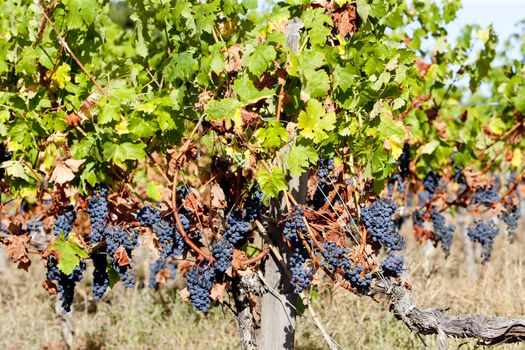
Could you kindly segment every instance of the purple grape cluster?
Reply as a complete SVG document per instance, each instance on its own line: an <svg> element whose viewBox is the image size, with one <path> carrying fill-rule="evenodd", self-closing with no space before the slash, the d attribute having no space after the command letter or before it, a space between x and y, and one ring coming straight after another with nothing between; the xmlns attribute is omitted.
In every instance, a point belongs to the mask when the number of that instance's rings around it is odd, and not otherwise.
<svg viewBox="0 0 525 350"><path fill-rule="evenodd" d="M149 287L154 289L158 289L159 285L157 281L157 274L162 270L168 269L170 273L168 278L171 280L175 279L176 275L176 263L172 261L168 261L164 258L160 257L160 258L156 260L150 264L149 283Z"/></svg>
<svg viewBox="0 0 525 350"><path fill-rule="evenodd" d="M221 241L212 245L211 250L213 256L217 261L213 265L215 272L219 274L225 272L231 265L233 258L234 249L232 244L226 241Z"/></svg>
<svg viewBox="0 0 525 350"><path fill-rule="evenodd" d="M416 209L412 214L413 226L422 228L424 226L424 222L423 217L425 213L423 211Z"/></svg>
<svg viewBox="0 0 525 350"><path fill-rule="evenodd" d="M494 239L499 233L499 228L494 220L490 220L488 223L480 222L476 222L472 224L468 227L467 232L468 236L472 241L480 243L482 247L482 254L481 252L482 263L486 263L490 259L492 248L493 250Z"/></svg>
<svg viewBox="0 0 525 350"><path fill-rule="evenodd" d="M66 312L70 312L74 297L74 290L76 283L82 279L86 264L82 259L78 265L68 276L59 270L57 266L58 262L54 256L48 256L47 261L47 269L46 278L51 281L55 281L57 286L59 299L60 299L62 309Z"/></svg>
<svg viewBox="0 0 525 350"><path fill-rule="evenodd" d="M381 198L369 206L363 208L361 212L361 219L371 236L372 241L380 244L388 249L395 250L403 250L405 247L405 243L403 238L399 233L398 227L392 217L395 212L397 207L392 200L385 198Z"/></svg>
<svg viewBox="0 0 525 350"><path fill-rule="evenodd" d="M298 244L301 242L299 232L303 235L307 235L307 227L303 220L303 217L305 213L303 209L302 209L297 206L293 206L290 211L287 215L284 221L283 228L282 232L286 240L287 240L294 244Z"/></svg>
<svg viewBox="0 0 525 350"><path fill-rule="evenodd" d="M295 248L288 260L288 267L290 271L291 275L291 283L294 288L295 293L299 293L305 289L308 289L311 285L311 279L314 273L314 269L307 265L307 260L309 257L307 250L303 247L299 248Z"/></svg>
<svg viewBox="0 0 525 350"><path fill-rule="evenodd" d="M165 258L172 257L182 254L185 244L183 239L176 227L169 222L168 220L162 219L160 211L146 205L145 207L141 208L137 214L137 219L142 226L151 228L156 235L160 243L162 249L161 252L161 256ZM190 226L190 222L184 214L179 214L184 230L189 232Z"/></svg>
<svg viewBox="0 0 525 350"><path fill-rule="evenodd" d="M101 241L103 237L105 229L107 225L107 218L109 214L109 209L108 200L109 190L106 186L100 185L95 186L95 194L88 202L87 212L88 212L90 219L90 228L91 232L88 237L91 243L95 244Z"/></svg>
<svg viewBox="0 0 525 350"><path fill-rule="evenodd" d="M227 214L225 232L224 230L223 238L234 246L238 246L239 244L243 242L246 237L251 230L250 224L242 218L240 212L236 210L232 210L228 215Z"/></svg>
<svg viewBox="0 0 525 350"><path fill-rule="evenodd" d="M355 289L359 292L364 292L370 288L372 280L372 275L368 273L362 276L364 270L361 264L359 264L353 268L349 268L345 270L345 277Z"/></svg>
<svg viewBox="0 0 525 350"><path fill-rule="evenodd" d="M446 259L450 255L450 251L453 239L453 235L455 230L455 226L451 224L447 225L444 217L437 209L433 209L431 213L431 222L432 220L434 239L440 243Z"/></svg>
<svg viewBox="0 0 525 350"><path fill-rule="evenodd" d="M68 240L69 233L72 231L73 224L76 219L76 213L73 206L70 205L63 208L61 212L55 221L53 232L56 237L60 235L60 233L64 233L64 240Z"/></svg>
<svg viewBox="0 0 525 350"><path fill-rule="evenodd" d="M400 276L404 270L404 257L393 253L389 253L387 257L385 259L381 264L381 270L382 268L384 274L388 276Z"/></svg>
<svg viewBox="0 0 525 350"><path fill-rule="evenodd" d="M390 198L394 194L394 190L396 187L396 182L397 184L397 192L404 194L406 191L406 184L400 174L395 174L389 179L388 184L388 195Z"/></svg>
<svg viewBox="0 0 525 350"><path fill-rule="evenodd" d="M499 214L499 218L505 223L509 237L509 241L512 243L514 242L516 235L516 231L519 219L521 218L521 203L520 205L521 200L518 201L518 205L514 204L511 199L510 203L504 202L505 211ZM519 200L519 194L518 197Z"/></svg>
<svg viewBox="0 0 525 350"><path fill-rule="evenodd" d="M249 194L244 203L244 216L246 220L250 223L252 223L259 218L261 214L264 207L262 200L262 193L259 184L255 183L250 190Z"/></svg>
<svg viewBox="0 0 525 350"><path fill-rule="evenodd" d="M316 190L314 194L313 201L312 205L316 210L322 207L326 203L328 192L329 194L331 186L330 175L331 171L335 170L333 158L327 159L321 158L319 161L319 167L317 171L318 183Z"/></svg>
<svg viewBox="0 0 525 350"><path fill-rule="evenodd" d="M404 143L402 153L397 162L399 170L400 176L404 179L410 176L410 158L411 160L410 151L410 146L408 143Z"/></svg>
<svg viewBox="0 0 525 350"><path fill-rule="evenodd" d="M494 203L500 201L500 197L494 185L486 187L477 190L474 194L471 199L471 204L476 205L490 206Z"/></svg>
<svg viewBox="0 0 525 350"><path fill-rule="evenodd" d="M427 174L423 181L423 186L425 190L431 194L435 194L436 190L440 188L441 182L441 177L437 172L433 171L432 171Z"/></svg>
<svg viewBox="0 0 525 350"><path fill-rule="evenodd" d="M109 277L107 271L108 265L106 255L98 253L94 253L90 255L94 265L93 276L92 292L95 300L100 300L108 288L110 284Z"/></svg>
<svg viewBox="0 0 525 350"><path fill-rule="evenodd" d="M191 302L198 311L207 312L211 306L211 302L210 293L215 281L215 274L213 268L206 267L194 266L186 273L186 280Z"/></svg>
<svg viewBox="0 0 525 350"><path fill-rule="evenodd" d="M126 288L133 288L135 284L135 276L133 270L133 266L132 251L138 246L138 233L135 229L130 229L129 232L121 227L117 226L111 226L105 231L107 247L107 251L109 259L112 263L114 268L118 273L123 283ZM130 264L120 266L116 260L115 257L117 250L121 245L124 248L130 260Z"/></svg>
<svg viewBox="0 0 525 350"><path fill-rule="evenodd" d="M178 188L176 189L178 197L179 198L183 200L184 200L188 197L190 190L188 186L185 185L181 185L176 187Z"/></svg>
<svg viewBox="0 0 525 350"><path fill-rule="evenodd" d="M334 272L338 268L345 270L351 267L351 263L346 256L350 251L346 248L340 247L334 242L324 242L323 245L322 259L321 265L327 268L330 272Z"/></svg>

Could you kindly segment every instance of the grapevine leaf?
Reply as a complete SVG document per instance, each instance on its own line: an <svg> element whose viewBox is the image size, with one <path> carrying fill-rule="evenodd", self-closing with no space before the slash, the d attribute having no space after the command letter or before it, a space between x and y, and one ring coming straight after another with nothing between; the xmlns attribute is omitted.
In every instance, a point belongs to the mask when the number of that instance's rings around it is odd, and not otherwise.
<svg viewBox="0 0 525 350"><path fill-rule="evenodd" d="M255 135L264 148L279 148L282 144L288 140L288 134L285 128L278 121L269 120L267 127L258 129Z"/></svg>
<svg viewBox="0 0 525 350"><path fill-rule="evenodd" d="M276 57L276 53L275 49L271 46L267 45L259 45L250 56L247 57L246 61L246 65L251 73L258 77L264 72L271 66L273 61Z"/></svg>
<svg viewBox="0 0 525 350"><path fill-rule="evenodd" d="M280 192L288 188L284 173L281 169L277 168L272 168L271 173L264 169L260 170L257 175L257 180L260 185L261 189L263 193L271 198L276 198Z"/></svg>
<svg viewBox="0 0 525 350"><path fill-rule="evenodd" d="M106 142L103 146L103 152L105 157L114 161L117 165L122 166L126 160L141 160L145 158L146 154L144 150L145 146L143 143L135 144L127 142L120 144L115 144L110 142Z"/></svg>
<svg viewBox="0 0 525 350"><path fill-rule="evenodd" d="M439 145L439 141L435 140L432 140L424 145L419 149L419 153L422 154L432 154L438 146Z"/></svg>
<svg viewBox="0 0 525 350"><path fill-rule="evenodd" d="M262 99L268 98L274 95L274 91L266 88L262 90L257 90L252 81L246 77L242 77L244 78L237 79L234 83L233 87L233 91L240 97L241 101L250 104L254 103Z"/></svg>
<svg viewBox="0 0 525 350"><path fill-rule="evenodd" d="M297 145L293 145L290 150L287 160L287 163L289 171L292 176L298 176L303 173L310 163L315 163L318 158L318 153L313 147L309 146Z"/></svg>
<svg viewBox="0 0 525 350"><path fill-rule="evenodd" d="M306 111L301 111L298 118L298 125L301 129L300 135L306 138L311 139L316 143L319 143L328 137L327 131L331 131L335 128L336 116L334 112L329 112L327 113L323 105L318 100L309 100L307 106Z"/></svg>
<svg viewBox="0 0 525 350"><path fill-rule="evenodd" d="M28 182L30 181L25 168L21 163L20 161L3 161L5 162L1 163L1 168L5 169L6 173L10 176L14 178L20 178Z"/></svg>
<svg viewBox="0 0 525 350"><path fill-rule="evenodd" d="M82 248L78 245L72 240L64 240L64 232L61 232L59 237L49 248L54 249L59 252L59 261L57 265L58 269L62 272L67 275L71 274L75 268L79 265L81 259L87 259L89 256L85 249Z"/></svg>
<svg viewBox="0 0 525 350"><path fill-rule="evenodd" d="M215 120L219 119L224 118L232 119L235 114L240 113L241 103L237 99L231 98L226 98L219 101L214 100L208 103L205 108L207 115L210 120Z"/></svg>

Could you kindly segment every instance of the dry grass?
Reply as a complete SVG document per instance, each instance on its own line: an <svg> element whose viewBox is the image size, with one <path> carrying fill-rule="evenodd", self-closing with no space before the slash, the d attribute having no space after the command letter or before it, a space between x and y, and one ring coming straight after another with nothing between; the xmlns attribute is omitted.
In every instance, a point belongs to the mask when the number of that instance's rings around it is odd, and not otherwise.
<svg viewBox="0 0 525 350"><path fill-rule="evenodd" d="M75 335L75 349L235 349L239 347L236 325L228 309L215 308L208 316L194 312L191 306L181 301L176 292L154 293L146 289L126 290L117 285L98 305L91 301L88 284L79 287L72 319ZM424 257L424 247L413 245L407 250L410 263L409 273L418 300L423 307L449 307L451 313L476 313L505 316L523 316L525 312L525 295L523 288L525 283L524 242L523 233L521 239L513 245L508 245L504 234L498 238L491 263L481 268L480 278L474 282L467 277L461 240L456 237L451 257L446 261L439 250L434 250L431 256ZM36 261L28 273L17 271L12 264L8 264L8 273L0 277L0 349L62 349L60 320L55 317L53 300L39 286L45 275L42 268ZM411 334L403 324L393 319L381 303L376 303L366 297L357 297L339 289L332 295L324 291L314 303L327 330L344 349L424 349L421 340ZM327 346L306 315L299 320L296 344L296 349L323 349ZM473 349L475 342L450 340L450 348ZM424 340L431 349L436 348L435 338L427 335ZM524 345L503 345L500 349L519 349Z"/></svg>

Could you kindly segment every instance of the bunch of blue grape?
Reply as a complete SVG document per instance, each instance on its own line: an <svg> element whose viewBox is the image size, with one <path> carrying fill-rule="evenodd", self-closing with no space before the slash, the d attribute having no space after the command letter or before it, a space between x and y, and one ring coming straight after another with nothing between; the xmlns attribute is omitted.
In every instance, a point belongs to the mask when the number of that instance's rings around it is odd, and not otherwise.
<svg viewBox="0 0 525 350"><path fill-rule="evenodd" d="M388 195L390 198L394 194L394 190L396 187L396 182L397 184L397 192L404 194L406 191L406 184L400 174L395 174L389 179L388 184Z"/></svg>
<svg viewBox="0 0 525 350"><path fill-rule="evenodd" d="M369 206L363 208L361 212L361 220L371 236L372 241L380 244L386 248L399 251L405 249L405 242L403 238L399 233L398 227L392 217L395 212L397 207L392 200L385 198L381 198Z"/></svg>
<svg viewBox="0 0 525 350"><path fill-rule="evenodd" d="M507 227L507 231L509 236L509 240L512 244L514 242L516 235L516 231L519 219L521 218L521 201L518 194L517 206L513 201L511 196L509 202L505 201L503 203L506 210L499 214L499 218L504 222Z"/></svg>
<svg viewBox="0 0 525 350"><path fill-rule="evenodd" d="M176 189L178 197L182 199L183 200L187 198L189 194L189 188L185 185L181 185L176 187L178 188Z"/></svg>
<svg viewBox="0 0 525 350"><path fill-rule="evenodd" d="M451 224L447 225L444 217L437 209L433 209L431 213L431 220L433 225L433 229L434 239L439 242L444 253L446 259L450 255L450 251L453 239L453 235L455 230L455 226Z"/></svg>
<svg viewBox="0 0 525 350"><path fill-rule="evenodd" d="M234 249L232 244L226 241L221 241L212 245L211 250L213 256L217 261L213 265L214 270L219 274L224 272L231 266L233 258Z"/></svg>
<svg viewBox="0 0 525 350"><path fill-rule="evenodd" d="M313 199L313 206L316 210L322 207L326 202L331 187L330 174L335 168L333 158L327 159L320 158L319 163L319 168L317 172L318 183Z"/></svg>
<svg viewBox="0 0 525 350"><path fill-rule="evenodd" d="M150 265L149 284L150 288L157 289L160 287L157 281L157 274L162 270L169 269L169 279L171 280L175 279L176 275L176 266L175 262L171 261L168 262L165 258L160 257L160 258L156 260L152 263Z"/></svg>
<svg viewBox="0 0 525 350"><path fill-rule="evenodd" d="M95 300L100 300L108 288L110 284L109 277L107 271L107 267L108 267L106 255L98 253L92 253L91 256L94 265L93 276L92 292Z"/></svg>
<svg viewBox="0 0 525 350"><path fill-rule="evenodd" d="M461 192L465 191L466 187L467 187L466 178L461 167L457 165L454 165L453 175L453 179L458 185L459 183L459 191Z"/></svg>
<svg viewBox="0 0 525 350"><path fill-rule="evenodd" d="M369 289L371 285L372 279L372 275L368 273L363 276L362 274L364 270L361 264L359 264L353 268L349 268L345 270L345 277L355 289L359 292L363 292Z"/></svg>
<svg viewBox="0 0 525 350"><path fill-rule="evenodd" d="M437 172L431 171L431 172L427 174L423 181L423 186L425 190L431 194L435 194L436 190L440 188L441 181L441 177Z"/></svg>
<svg viewBox="0 0 525 350"><path fill-rule="evenodd" d="M262 193L260 187L258 183L255 183L250 190L249 195L246 199L244 203L244 216L247 221L251 223L259 218L264 207L262 200Z"/></svg>
<svg viewBox="0 0 525 350"><path fill-rule="evenodd" d="M479 189L474 193L471 199L471 204L475 204L479 205L490 206L496 202L500 201L500 197L494 185Z"/></svg>
<svg viewBox="0 0 525 350"><path fill-rule="evenodd" d="M404 179L410 176L410 146L408 143L404 143L402 153L397 162L400 174L400 176Z"/></svg>
<svg viewBox="0 0 525 350"><path fill-rule="evenodd" d="M176 227L170 222L164 219L162 219L160 211L149 206L145 206L138 211L137 219L142 226L151 228L156 235L160 243L162 249L160 253L163 258L173 257L181 254L184 248L185 244L183 239ZM184 214L179 214L184 230L189 232L190 226L190 222Z"/></svg>
<svg viewBox="0 0 525 350"><path fill-rule="evenodd" d="M288 260L288 267L290 271L291 275L291 283L294 288L295 293L299 293L305 289L308 289L311 285L311 279L314 273L314 269L307 265L307 260L309 257L308 251L302 246L295 249L291 255Z"/></svg>
<svg viewBox="0 0 525 350"><path fill-rule="evenodd" d="M59 236L60 232L64 234L64 240L68 240L69 233L72 231L73 224L76 219L76 213L73 206L70 205L63 208L63 209L55 221L53 232L55 236Z"/></svg>
<svg viewBox="0 0 525 350"><path fill-rule="evenodd" d="M211 306L210 292L215 282L215 273L213 269L206 267L194 266L186 273L186 280L191 302L198 311L207 312Z"/></svg>
<svg viewBox="0 0 525 350"><path fill-rule="evenodd" d="M74 297L74 290L76 283L82 279L84 271L86 267L85 261L81 260L78 266L68 275L65 274L58 269L57 265L58 261L52 256L48 256L47 261L47 269L46 278L51 281L55 281L58 290L58 294L61 304L62 309L67 312L70 312Z"/></svg>
<svg viewBox="0 0 525 350"><path fill-rule="evenodd" d="M107 251L109 259L112 263L114 268L118 273L125 287L129 288L133 288L135 284L135 277L133 269L132 251L138 246L138 232L132 229L130 233L121 227L117 226L111 226L105 231L107 247ZM124 248L130 260L130 264L120 266L115 258L115 254L120 246Z"/></svg>
<svg viewBox="0 0 525 350"><path fill-rule="evenodd" d="M468 236L472 241L480 243L482 247L482 254L481 252L482 263L486 263L490 258L493 247L494 242L494 238L499 234L499 228L494 220L490 220L488 223L480 222L476 222L472 224L468 227L467 232Z"/></svg>
<svg viewBox="0 0 525 350"><path fill-rule="evenodd" d="M107 218L109 214L108 197L109 193L109 189L102 185L97 185L95 188L95 194L88 202L87 212L88 212L90 219L90 228L91 232L89 235L89 239L91 243L95 244L101 241L103 237L104 232L107 225Z"/></svg>
<svg viewBox="0 0 525 350"><path fill-rule="evenodd" d="M293 206L290 211L287 215L284 221L283 226L283 234L286 240L287 240L294 244L299 244L301 240L299 233L303 235L307 235L307 227L303 220L303 217L305 213L303 209L302 209L297 206Z"/></svg>
<svg viewBox="0 0 525 350"><path fill-rule="evenodd" d="M386 276L400 276L404 270L404 257L393 253L389 253L387 257L385 259L381 264L381 268Z"/></svg>
<svg viewBox="0 0 525 350"><path fill-rule="evenodd" d="M33 237L36 235L41 233L42 227L42 221L34 219L31 219L31 220L27 222L27 230L28 230L31 237Z"/></svg>
<svg viewBox="0 0 525 350"><path fill-rule="evenodd" d="M244 241L251 229L249 222L245 221L241 216L240 211L234 210L227 214L225 232L224 230L223 238L234 246L237 246Z"/></svg>
<svg viewBox="0 0 525 350"><path fill-rule="evenodd" d="M420 210L418 210L416 209L412 214L413 226L416 227L421 227L421 229L424 225L424 218L423 220L424 212Z"/></svg>
<svg viewBox="0 0 525 350"><path fill-rule="evenodd" d="M323 245L323 249L322 254L323 260L321 265L327 268L330 272L334 272L336 269L340 268L344 270L350 268L351 264L349 260L346 256L350 251L346 248L340 247L334 242L324 242Z"/></svg>

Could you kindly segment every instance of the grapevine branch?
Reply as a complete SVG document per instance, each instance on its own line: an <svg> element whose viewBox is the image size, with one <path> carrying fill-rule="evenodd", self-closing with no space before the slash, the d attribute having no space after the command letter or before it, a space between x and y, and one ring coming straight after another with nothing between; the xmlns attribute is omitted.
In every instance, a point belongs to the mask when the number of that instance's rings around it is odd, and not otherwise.
<svg viewBox="0 0 525 350"><path fill-rule="evenodd" d="M49 23L55 32L57 36L58 40L60 44L71 56L83 71L97 88L105 97L109 97L108 93L104 89L87 70L76 56L69 47L67 43L60 33L57 29L55 25L48 16L45 9L39 4L39 8L40 8L45 18Z"/></svg>
<svg viewBox="0 0 525 350"><path fill-rule="evenodd" d="M508 343L525 341L525 318L515 318L515 319L500 317L475 315L448 315L444 310L438 309L420 309L415 303L411 294L403 285L394 285L390 279L383 287L383 292L391 295L390 308L396 318L404 322L412 332L421 335L437 334L441 337L470 338L474 338L482 341L484 345L493 345L503 343Z"/></svg>

